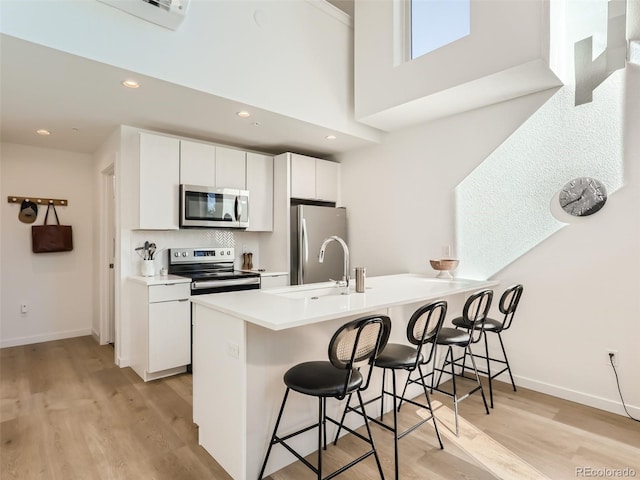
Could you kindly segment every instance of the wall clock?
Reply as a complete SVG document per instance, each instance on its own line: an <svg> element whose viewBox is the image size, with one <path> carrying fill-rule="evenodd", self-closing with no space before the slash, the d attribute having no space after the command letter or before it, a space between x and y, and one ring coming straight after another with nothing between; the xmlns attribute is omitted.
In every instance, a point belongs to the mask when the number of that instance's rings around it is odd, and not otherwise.
<svg viewBox="0 0 640 480"><path fill-rule="evenodd" d="M605 186L599 180L588 177L578 177L567 183L562 189L559 194L559 202L564 211L575 216L586 216L591 215L599 211L604 205L607 199L607 194Z"/></svg>

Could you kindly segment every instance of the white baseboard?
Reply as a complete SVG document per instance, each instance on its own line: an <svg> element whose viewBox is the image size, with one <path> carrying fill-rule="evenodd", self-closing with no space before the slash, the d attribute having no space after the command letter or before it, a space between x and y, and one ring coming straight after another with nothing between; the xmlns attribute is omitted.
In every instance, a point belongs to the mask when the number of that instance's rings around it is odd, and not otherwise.
<svg viewBox="0 0 640 480"><path fill-rule="evenodd" d="M532 390L588 406L624 416L628 416L624 409L621 401L617 400L612 400L573 390L520 376L514 375L515 382L517 387L521 386ZM640 407L629 405L627 402L626 406L629 413L636 418L640 418ZM618 394L617 390L613 393Z"/></svg>
<svg viewBox="0 0 640 480"><path fill-rule="evenodd" d="M48 341L57 340L82 336L92 335L93 333L91 329L83 329L79 330L72 330L25 337L20 337L9 339L2 339L0 342L0 348L2 348L40 343Z"/></svg>
<svg viewBox="0 0 640 480"><path fill-rule="evenodd" d="M116 365L122 368L129 367L131 366L131 362L129 357L117 357L116 361Z"/></svg>

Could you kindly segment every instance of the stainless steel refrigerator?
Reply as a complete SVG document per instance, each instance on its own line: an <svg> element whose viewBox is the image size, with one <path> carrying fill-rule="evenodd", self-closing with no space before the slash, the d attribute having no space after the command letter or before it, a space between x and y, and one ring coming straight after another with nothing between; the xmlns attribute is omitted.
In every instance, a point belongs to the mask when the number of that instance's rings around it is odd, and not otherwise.
<svg viewBox="0 0 640 480"><path fill-rule="evenodd" d="M340 237L347 243L347 230L346 209L321 206L305 205L291 206L291 257L290 280L292 284L304 284L329 281L330 279L341 280L343 275L344 257L343 249L338 242L332 242L327 245L323 264L318 262L318 255L322 242L328 237L335 235Z"/></svg>

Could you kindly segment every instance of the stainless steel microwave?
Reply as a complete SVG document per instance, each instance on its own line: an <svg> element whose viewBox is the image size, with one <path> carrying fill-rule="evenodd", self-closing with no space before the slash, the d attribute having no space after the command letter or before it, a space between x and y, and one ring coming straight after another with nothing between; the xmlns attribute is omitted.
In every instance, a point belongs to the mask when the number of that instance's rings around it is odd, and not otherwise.
<svg viewBox="0 0 640 480"><path fill-rule="evenodd" d="M180 188L180 227L219 228L247 228L249 224L249 192L243 190L190 185L182 184Z"/></svg>

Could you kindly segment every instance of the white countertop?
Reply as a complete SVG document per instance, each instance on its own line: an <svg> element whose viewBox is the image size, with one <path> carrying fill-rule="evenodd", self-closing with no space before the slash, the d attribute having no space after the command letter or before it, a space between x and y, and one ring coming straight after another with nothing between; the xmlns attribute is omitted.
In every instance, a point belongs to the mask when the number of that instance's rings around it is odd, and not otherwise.
<svg viewBox="0 0 640 480"><path fill-rule="evenodd" d="M284 271L273 271L264 269L260 269L242 270L241 268L241 271L246 272L257 273L261 275L262 276L277 276L288 275L288 272Z"/></svg>
<svg viewBox="0 0 640 480"><path fill-rule="evenodd" d="M147 285L162 285L166 284L187 283L191 282L191 278L174 275L156 275L148 277L142 276L133 276L129 277L130 280Z"/></svg>
<svg viewBox="0 0 640 480"><path fill-rule="evenodd" d="M348 295L334 295L322 296L312 299L313 291L307 297L304 291L335 286L330 282L273 289L220 293L194 296L190 297L192 302L237 317L253 324L273 330L281 330L372 311L393 306L435 300L451 295L488 288L498 285L498 281L480 281L460 279L444 280L418 274L400 274L366 278L366 292L357 294L354 290L355 280ZM305 298L291 298L285 295L303 295Z"/></svg>

